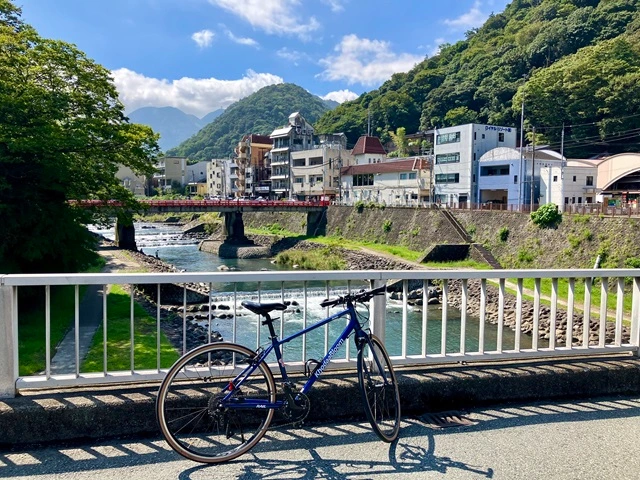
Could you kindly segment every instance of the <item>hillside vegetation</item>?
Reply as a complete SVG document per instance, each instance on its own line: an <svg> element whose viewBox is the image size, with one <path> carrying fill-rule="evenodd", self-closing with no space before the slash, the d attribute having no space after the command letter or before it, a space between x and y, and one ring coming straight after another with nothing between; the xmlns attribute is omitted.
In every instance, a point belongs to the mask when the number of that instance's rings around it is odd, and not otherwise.
<svg viewBox="0 0 640 480"><path fill-rule="evenodd" d="M402 126L409 132L473 122L519 127L521 106L524 97L526 125L542 135L536 139L559 149L562 124L569 126L565 129L565 153L574 157L593 155L606 151L612 153L637 149L637 136L640 126L640 0L514 0L502 13L491 15L482 27L468 31L464 40L451 45L443 45L439 54L425 60L408 72L395 74L378 89L364 94L354 101L346 102L321 117L315 126L319 133L343 131L351 143L366 131L367 111L371 113L372 125L384 141L389 139L388 132Z"/></svg>
<svg viewBox="0 0 640 480"><path fill-rule="evenodd" d="M243 135L252 133L268 135L275 129L287 124L289 115L294 112L300 112L308 122L313 123L326 111L330 108L328 103L300 87L293 84L278 84L265 87L251 95L229 106L224 113L203 128L199 132L176 147L166 152L170 155L186 156L191 160L209 160L215 158L225 158L232 154L234 148L241 139Z"/></svg>

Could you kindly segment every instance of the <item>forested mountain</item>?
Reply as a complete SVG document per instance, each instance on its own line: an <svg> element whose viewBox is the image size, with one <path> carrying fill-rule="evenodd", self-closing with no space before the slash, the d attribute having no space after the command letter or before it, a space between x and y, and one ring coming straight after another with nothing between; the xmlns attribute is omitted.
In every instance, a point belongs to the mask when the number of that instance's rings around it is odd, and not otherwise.
<svg viewBox="0 0 640 480"><path fill-rule="evenodd" d="M208 160L214 158L224 158L229 156L243 135L252 133L268 135L275 129L286 124L291 113L300 112L305 119L311 123L315 122L328 108L324 100L293 84L284 83L265 87L228 107L223 114L201 130L195 135L169 151L170 155L186 156L191 160Z"/></svg>
<svg viewBox="0 0 640 480"><path fill-rule="evenodd" d="M224 109L219 109L209 113L201 119L194 115L188 114L179 109L172 107L144 107L131 112L128 116L131 122L150 126L155 132L160 134L159 145L163 151L170 148L175 147L198 131L223 113Z"/></svg>
<svg viewBox="0 0 640 480"><path fill-rule="evenodd" d="M426 59L408 72L396 74L378 89L364 94L354 101L346 102L323 116L315 125L317 132L344 132L351 143L366 131L367 111L370 111L373 130L385 140L399 127L405 127L408 133L439 127L472 122L519 127L522 98L525 103L526 132L536 126L537 141L559 148L563 123L565 127L565 151L568 156L591 156L605 151L612 152L639 149L638 138L640 123L640 0L514 0L502 13L491 15L482 27L466 32L466 40L443 46L438 55Z"/></svg>

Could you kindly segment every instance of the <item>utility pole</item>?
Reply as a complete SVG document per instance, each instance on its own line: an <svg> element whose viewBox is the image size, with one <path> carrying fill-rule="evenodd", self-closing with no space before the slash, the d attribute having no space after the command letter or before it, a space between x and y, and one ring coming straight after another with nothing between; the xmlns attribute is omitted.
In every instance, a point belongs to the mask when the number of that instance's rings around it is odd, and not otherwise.
<svg viewBox="0 0 640 480"><path fill-rule="evenodd" d="M524 180L524 175L526 174L526 170L523 166L524 130L524 94L521 107L521 113L520 136L520 154L519 177L520 181L518 186L519 206L524 204L523 186ZM480 201L480 199L477 200Z"/></svg>
<svg viewBox="0 0 640 480"><path fill-rule="evenodd" d="M535 131L535 125L532 129L533 138L532 141L532 163L531 168L532 170L531 175L530 196L531 194L530 203L530 212L533 212L534 202L534 195L535 187L534 183L535 173L535 148L536 144Z"/></svg>
<svg viewBox="0 0 640 480"><path fill-rule="evenodd" d="M561 164L560 187L560 191L561 195L560 204L560 212L564 214L564 168L565 164L564 157L564 122L563 124L561 135L561 146L560 150L561 158Z"/></svg>

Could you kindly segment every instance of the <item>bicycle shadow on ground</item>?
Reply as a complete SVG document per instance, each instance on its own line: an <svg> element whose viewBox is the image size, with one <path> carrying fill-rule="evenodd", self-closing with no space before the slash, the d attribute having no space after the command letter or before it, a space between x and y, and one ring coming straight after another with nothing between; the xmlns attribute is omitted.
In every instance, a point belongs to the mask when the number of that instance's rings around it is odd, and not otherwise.
<svg viewBox="0 0 640 480"><path fill-rule="evenodd" d="M469 416L478 424L444 429L432 429L419 417L404 417L399 439L393 445L380 442L367 422L345 423L329 425L317 424L295 429L273 430L250 452L223 466L194 464L172 451L164 441L156 438L110 440L98 442L27 448L18 447L0 452L0 477L20 478L46 474L58 474L156 464L161 469L163 464L176 463L178 470L184 465L184 469L177 476L182 480L196 480L217 475L216 468L223 468L233 476L245 480L261 478L337 479L352 478L370 478L376 475L406 474L416 472L446 473L452 470L468 472L478 478L492 478L495 472L492 465L470 465L447 456L438 455L437 440L440 436L467 432L488 431L529 425L613 419L640 416L640 397L607 398L598 399L528 403L475 409Z"/></svg>

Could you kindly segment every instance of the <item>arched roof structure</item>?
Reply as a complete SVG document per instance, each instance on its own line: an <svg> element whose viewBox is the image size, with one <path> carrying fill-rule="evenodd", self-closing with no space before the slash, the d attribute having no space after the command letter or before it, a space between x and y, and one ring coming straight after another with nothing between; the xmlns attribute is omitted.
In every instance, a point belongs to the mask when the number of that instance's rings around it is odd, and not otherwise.
<svg viewBox="0 0 640 480"><path fill-rule="evenodd" d="M625 192L636 193L640 193L640 153L621 153L623 154L614 155L604 159L598 164L597 187L600 192L605 194L610 193L612 194Z"/></svg>

